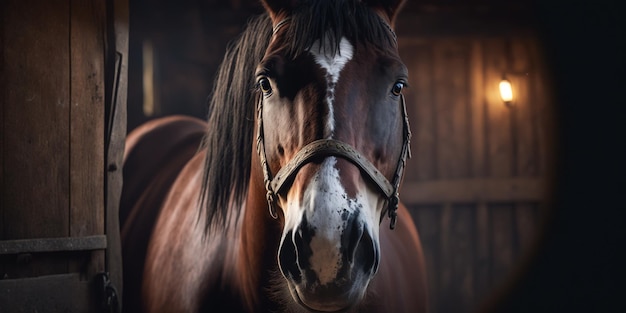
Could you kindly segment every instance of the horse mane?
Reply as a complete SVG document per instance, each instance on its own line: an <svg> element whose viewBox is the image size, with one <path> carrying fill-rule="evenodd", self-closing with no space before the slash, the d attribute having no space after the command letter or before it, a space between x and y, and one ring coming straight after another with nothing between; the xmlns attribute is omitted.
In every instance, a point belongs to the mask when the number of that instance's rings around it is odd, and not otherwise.
<svg viewBox="0 0 626 313"><path fill-rule="evenodd" d="M206 214L205 231L215 222L225 226L227 221L226 214L231 207L238 208L242 206L246 198L251 168L251 158L253 145L255 106L257 97L254 75L256 67L263 57L269 44L272 34L272 21L266 13L251 19L239 37L229 45L216 77L209 106L208 129L200 149L207 149L204 165L202 187L199 201ZM334 1L304 1L290 12L290 19L286 33L287 57L293 59L306 51L318 40L330 39L326 48L336 52L339 48L340 38L345 37L356 43L366 43L378 48L395 44L395 36L387 24L374 12L359 0L336 0Z"/></svg>
<svg viewBox="0 0 626 313"><path fill-rule="evenodd" d="M206 148L200 204L206 211L207 224L205 230L209 227L216 218L225 223L226 212L230 204L239 205L243 203L247 191L249 178L252 148L252 140L254 129L254 72L268 45L272 32L272 24L268 15L264 14L250 20L239 38L229 44L223 60L218 69L209 106L209 112L207 133L200 149Z"/></svg>

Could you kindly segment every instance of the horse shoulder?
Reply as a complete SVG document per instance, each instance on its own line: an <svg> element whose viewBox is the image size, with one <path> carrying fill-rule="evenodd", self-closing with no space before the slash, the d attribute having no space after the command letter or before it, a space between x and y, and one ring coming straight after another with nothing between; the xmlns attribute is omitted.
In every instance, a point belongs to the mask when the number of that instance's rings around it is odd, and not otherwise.
<svg viewBox="0 0 626 313"><path fill-rule="evenodd" d="M144 308L149 312L197 312L202 305L204 294L213 286L218 284L219 276L213 269L222 265L217 264L220 244L213 238L204 236L204 228L198 208L198 198L201 184L204 153L198 153L183 169L169 192L155 226L151 240L149 244L144 273L143 290Z"/></svg>

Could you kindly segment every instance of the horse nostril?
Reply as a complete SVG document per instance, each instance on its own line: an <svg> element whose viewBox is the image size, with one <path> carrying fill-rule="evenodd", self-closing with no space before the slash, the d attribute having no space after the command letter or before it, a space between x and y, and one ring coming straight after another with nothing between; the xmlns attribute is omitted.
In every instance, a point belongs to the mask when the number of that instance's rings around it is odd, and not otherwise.
<svg viewBox="0 0 626 313"><path fill-rule="evenodd" d="M345 254L348 258L348 262L351 263L355 261L358 256L356 255L358 248L360 244L363 233L363 226L359 223L354 220L350 223L349 230L346 237L345 235L343 240L347 241L347 249Z"/></svg>
<svg viewBox="0 0 626 313"><path fill-rule="evenodd" d="M360 250L359 254L362 259L364 263L364 268L368 268L372 270L372 274L376 273L378 269L380 257L379 256L378 251L369 233L367 231L363 233L359 245L360 246L356 249Z"/></svg>
<svg viewBox="0 0 626 313"><path fill-rule="evenodd" d="M292 239L293 232L291 231L286 234L286 236L280 248L279 255L279 266L281 271L285 277L293 280L294 282L299 283L301 280L301 276L299 268L297 263L298 259L295 245Z"/></svg>
<svg viewBox="0 0 626 313"><path fill-rule="evenodd" d="M365 271L371 271L371 273L377 273L379 262L379 257L377 249L369 232L365 230L363 224L353 221L350 226L349 230L346 234L343 239L347 244L346 255L347 261L351 264L359 263Z"/></svg>

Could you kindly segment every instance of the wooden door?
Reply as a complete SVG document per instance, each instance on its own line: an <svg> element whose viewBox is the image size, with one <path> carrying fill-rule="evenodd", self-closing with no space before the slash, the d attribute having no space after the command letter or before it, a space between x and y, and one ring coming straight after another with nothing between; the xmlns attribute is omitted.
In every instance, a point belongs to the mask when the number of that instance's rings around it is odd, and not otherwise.
<svg viewBox="0 0 626 313"><path fill-rule="evenodd" d="M115 260L119 257L116 198L119 198L120 163L125 132L125 91L127 36L127 1L86 1L64 0L49 1L9 0L0 5L1 86L0 91L0 305L1 312L36 311L92 312L101 307L103 293L113 289L105 289L105 278L117 282L122 270ZM107 215L115 215L114 219L106 219ZM98 275L110 271L110 276Z"/></svg>

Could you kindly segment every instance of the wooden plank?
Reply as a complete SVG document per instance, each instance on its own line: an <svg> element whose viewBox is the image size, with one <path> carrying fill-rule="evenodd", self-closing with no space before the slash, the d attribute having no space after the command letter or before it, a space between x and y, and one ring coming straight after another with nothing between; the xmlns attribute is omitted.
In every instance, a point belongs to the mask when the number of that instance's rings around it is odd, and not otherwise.
<svg viewBox="0 0 626 313"><path fill-rule="evenodd" d="M512 172L513 157L511 141L510 109L505 106L500 97L499 92L498 85L503 75L507 70L506 43L504 39L491 39L485 41L485 46L483 50L484 55L485 77L485 86L487 105L487 119L485 119L487 131L487 139L486 143L487 149L486 159L488 176L501 178L510 176Z"/></svg>
<svg viewBox="0 0 626 313"><path fill-rule="evenodd" d="M439 278L439 293L436 301L439 303L441 312L448 312L452 309L448 307L450 303L445 299L449 297L450 282L452 278L452 270L449 261L451 252L450 249L451 240L452 240L450 231L452 215L452 205L448 203L443 205L441 210L440 227L440 257L438 270L440 274Z"/></svg>
<svg viewBox="0 0 626 313"><path fill-rule="evenodd" d="M514 212L513 205L507 204L498 204L494 205L490 205L490 219L492 223L491 242L492 261L491 278L491 286L496 287L504 282L510 276L514 258L514 245L513 241L514 235L513 231L514 223Z"/></svg>
<svg viewBox="0 0 626 313"><path fill-rule="evenodd" d="M490 242L491 226L491 222L487 203L481 202L477 204L476 211L476 228L475 265L475 294L477 303L487 300L486 297L489 293L491 285L491 247Z"/></svg>
<svg viewBox="0 0 626 313"><path fill-rule="evenodd" d="M441 269L440 271L441 231L441 208L438 206L417 206L412 210L417 229L419 232L425 259L428 284L429 299L430 309L430 313L435 313L440 312L439 307L440 285Z"/></svg>
<svg viewBox="0 0 626 313"><path fill-rule="evenodd" d="M434 122L436 105L433 93L432 77L434 68L433 64L432 43L411 42L406 44L401 51L402 59L408 62L409 76L409 88L406 89L407 113L410 119L412 131L412 153L414 157L408 160L407 170L405 181L425 181L435 179L437 175L436 170L436 130Z"/></svg>
<svg viewBox="0 0 626 313"><path fill-rule="evenodd" d="M117 288L119 303L123 302L122 262L119 217L119 206L122 187L122 166L126 132L128 73L129 5L128 0L112 0L112 8L108 5L107 9L113 9L112 16L114 20L108 20L107 37L110 46L107 46L107 55L105 61L108 71L113 71L114 76L108 76L109 82L105 96L108 116L106 120L110 126L110 132L105 133L109 142L105 142L106 152L106 196L105 200L106 210L105 216L108 247L105 261L107 270L110 274L110 282Z"/></svg>
<svg viewBox="0 0 626 313"><path fill-rule="evenodd" d="M75 237L51 238L30 239L8 240L0 241L0 255L28 253L57 252L80 251L102 250L107 248L106 236L100 235L95 236Z"/></svg>
<svg viewBox="0 0 626 313"><path fill-rule="evenodd" d="M434 89L436 101L436 128L437 154L436 165L439 179L444 179L468 177L469 173L469 141L468 100L469 95L468 86L469 75L468 71L469 55L467 46L457 41L441 41L434 45Z"/></svg>
<svg viewBox="0 0 626 313"><path fill-rule="evenodd" d="M6 81L7 79L5 69L6 67L4 63L6 62L5 52L5 43L4 36L7 25L5 25L7 19L6 15L8 14L6 1L2 1L0 4L0 240L6 237L4 228L4 217L5 213L4 202L4 195L5 191L4 182L4 157L7 152L4 147L4 137L6 133L4 121L4 112L6 107L5 96ZM5 273L5 267L4 262L0 262L0 277L3 277L2 273Z"/></svg>
<svg viewBox="0 0 626 313"><path fill-rule="evenodd" d="M525 177L538 177L539 173L539 141L536 124L536 103L532 100L539 95L531 94L530 77L531 73L534 69L529 50L530 40L525 38L516 38L511 40L510 50L512 63L511 70L515 73L509 76L513 89L515 99L511 110L514 128L512 128L515 159L513 174ZM521 202L514 204L513 210L513 256L516 263L524 260L531 248L534 241L537 221L534 212L537 203ZM538 202L544 199L538 199Z"/></svg>
<svg viewBox="0 0 626 313"><path fill-rule="evenodd" d="M95 312L99 305L97 297L97 283L93 279L87 280L82 280L78 274L67 274L15 280L10 279L0 280L0 300L3 312Z"/></svg>
<svg viewBox="0 0 626 313"><path fill-rule="evenodd" d="M555 152L553 147L556 147L555 140L555 122L554 117L553 94L550 92L552 83L548 78L549 76L546 70L547 67L544 62L540 44L537 40L532 40L528 45L529 54L533 65L532 70L529 74L529 81L531 82L529 88L533 106L533 123L532 128L537 139L537 174L546 177L553 175L552 171L554 167L554 156Z"/></svg>
<svg viewBox="0 0 626 313"><path fill-rule="evenodd" d="M520 203L515 205L514 211L515 227L515 254L518 259L522 260L527 257L529 252L532 250L537 234L536 234L538 227L538 217L536 213L538 205L530 203Z"/></svg>
<svg viewBox="0 0 626 313"><path fill-rule="evenodd" d="M68 31L69 9L64 1L20 1L8 2L6 25L12 25L6 29L5 62L7 79L5 115L5 149L12 152L5 156L5 177L6 181L3 199L6 208L5 233L7 239L18 238L58 237L67 235L68 223L68 156L69 92Z"/></svg>
<svg viewBox="0 0 626 313"><path fill-rule="evenodd" d="M70 198L70 236L78 237L104 234L104 109L104 49L105 3L101 1L93 1L71 0L70 43L71 63L70 81L71 85L70 102ZM89 267L89 276L104 271L104 253L96 252ZM69 272L80 272L84 270L79 262L69 262Z"/></svg>
<svg viewBox="0 0 626 313"><path fill-rule="evenodd" d="M470 177L484 177L486 172L485 151L485 140L486 134L485 121L487 112L486 107L484 73L483 44L481 40L474 40L471 45L470 60L471 85L470 96L470 105L469 114L471 117L471 133L469 138L471 152L469 156L471 164Z"/></svg>
<svg viewBox="0 0 626 313"><path fill-rule="evenodd" d="M473 228L474 218L474 213L473 206L467 205L444 205L442 212L441 226L442 236L441 261L440 260L442 274L441 278L440 307L442 312L470 312L475 300L474 297L474 267L475 267L473 246L475 241ZM454 301L449 301L449 299L454 299Z"/></svg>
<svg viewBox="0 0 626 313"><path fill-rule="evenodd" d="M516 157L516 161L514 174L525 177L539 177L540 173L539 168L539 136L536 121L538 117L536 98L545 96L532 92L531 76L537 69L530 50L534 39L530 38L517 38L511 41L512 69L516 75L511 75L511 81L516 99L511 109L515 119L514 139ZM516 259L521 261L530 250L534 241L537 219L534 213L537 203L519 202L514 207L515 236L514 247Z"/></svg>
<svg viewBox="0 0 626 313"><path fill-rule="evenodd" d="M5 50L5 32L7 17L7 5L5 0L0 5L0 80L0 189L0 196L4 196L4 156L6 152L4 148L4 137L6 133L4 121L4 113L6 105L5 91L7 78L5 68L6 68L5 61L6 63ZM4 201L0 198L0 238L4 238Z"/></svg>
<svg viewBox="0 0 626 313"><path fill-rule="evenodd" d="M69 50L69 8L66 1L20 1L14 0L6 3L5 29L4 64L5 75L12 78L5 82L4 131L4 149L12 153L4 155L4 181L2 198L4 209L4 239L63 237L68 235L69 178ZM66 270L67 262L55 260L31 266L27 271L32 275L40 275Z"/></svg>
<svg viewBox="0 0 626 313"><path fill-rule="evenodd" d="M71 188L70 209L70 236L84 236L104 233L104 188L103 184L104 178L104 75L104 32L102 28L104 24L104 7L91 1L72 0L71 31L70 43L71 51L71 83L70 154L70 184Z"/></svg>
<svg viewBox="0 0 626 313"><path fill-rule="evenodd" d="M511 40L512 68L513 74L508 75L511 82L515 98L513 105L510 109L512 114L514 113L514 146L516 154L515 174L522 176L538 176L538 163L538 140L534 123L536 109L531 97L529 82L529 76L532 69L528 48L529 42L522 38Z"/></svg>
<svg viewBox="0 0 626 313"><path fill-rule="evenodd" d="M485 82L484 40L476 39L472 42L470 58L471 84L471 104L470 108L471 120L471 134L470 138L471 150L470 158L471 160L471 177L476 178L480 178L485 177L487 173L486 150L487 146L486 143L487 129L485 123L487 119L487 108L486 91L488 87ZM490 240L489 236L490 232L490 220L486 200L480 200L476 202L474 232L475 230L475 247L474 254L475 258L474 277L474 303L477 304L484 302L490 290ZM460 190L458 187L453 190Z"/></svg>
<svg viewBox="0 0 626 313"><path fill-rule="evenodd" d="M538 201L542 201L546 183L543 178L531 178L519 177L521 178L480 179L463 179L408 183L403 184L401 192L401 200L407 204L463 203L491 202Z"/></svg>

